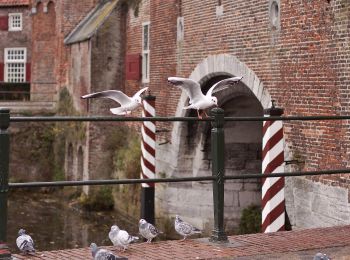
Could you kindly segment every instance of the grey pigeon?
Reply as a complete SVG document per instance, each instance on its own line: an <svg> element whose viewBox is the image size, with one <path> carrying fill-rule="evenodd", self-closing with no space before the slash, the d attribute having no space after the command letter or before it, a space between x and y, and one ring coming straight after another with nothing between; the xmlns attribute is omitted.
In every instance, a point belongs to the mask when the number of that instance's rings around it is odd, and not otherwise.
<svg viewBox="0 0 350 260"><path fill-rule="evenodd" d="M155 226L143 219L140 219L139 224L139 232L143 237L147 239L147 243L151 243L152 239L156 237L158 235L162 233L162 232L159 231Z"/></svg>
<svg viewBox="0 0 350 260"><path fill-rule="evenodd" d="M116 259L122 260L126 260L129 258L121 257L115 255L111 252L105 249L99 249L95 243L91 243L90 247L92 254L94 260L118 260Z"/></svg>
<svg viewBox="0 0 350 260"><path fill-rule="evenodd" d="M119 249L123 249L123 251L125 251L130 243L131 243L136 241L140 239L138 237L129 235L127 231L123 230L119 230L121 229L116 225L113 225L109 233L109 238L113 244L113 245L118 247Z"/></svg>
<svg viewBox="0 0 350 260"><path fill-rule="evenodd" d="M24 229L20 229L18 232L18 236L16 240L16 244L22 253L27 254L35 254L34 242L30 235L27 235L25 230Z"/></svg>
<svg viewBox="0 0 350 260"><path fill-rule="evenodd" d="M120 107L110 109L110 110L113 114L120 115L125 115L129 114L134 110L140 106L142 105L142 100L140 96L142 93L148 89L148 87L146 87L140 90L131 97L128 96L122 92L118 90L108 90L100 92L93 93L82 96L81 98L85 99L88 98L106 98L111 99L115 101L120 104Z"/></svg>
<svg viewBox="0 0 350 260"><path fill-rule="evenodd" d="M330 258L325 254L321 253L317 253L314 257L313 260L329 260L332 258Z"/></svg>
<svg viewBox="0 0 350 260"><path fill-rule="evenodd" d="M222 80L213 85L208 91L205 96L202 92L200 84L192 79L176 77L169 77L168 82L181 89L184 90L189 97L189 106L182 108L185 109L197 109L198 119L203 117L199 114L199 110L204 110L211 107L219 105L216 97L211 95L213 94L230 86L234 85L241 81L242 77L234 77Z"/></svg>
<svg viewBox="0 0 350 260"><path fill-rule="evenodd" d="M177 214L175 220L175 228L176 232L183 236L184 238L181 240L185 240L187 237L197 233L201 233L201 230L182 220L180 218Z"/></svg>

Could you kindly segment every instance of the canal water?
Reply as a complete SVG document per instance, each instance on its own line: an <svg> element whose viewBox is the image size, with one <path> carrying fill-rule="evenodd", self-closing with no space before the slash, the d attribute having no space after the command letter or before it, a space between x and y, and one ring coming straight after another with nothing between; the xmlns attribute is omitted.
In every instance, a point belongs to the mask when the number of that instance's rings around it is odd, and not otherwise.
<svg viewBox="0 0 350 260"><path fill-rule="evenodd" d="M63 195L63 190L58 190L48 193L17 190L9 194L8 211L8 222L7 239L12 253L18 252L15 242L19 228L23 228L31 235L35 242L37 251L87 247L94 241L97 245L112 245L108 237L108 233L112 225L116 224L121 228L127 230L130 234L137 235L138 231L136 216L134 220L115 211L97 212L88 212L80 208L77 203L72 200L66 199Z"/></svg>

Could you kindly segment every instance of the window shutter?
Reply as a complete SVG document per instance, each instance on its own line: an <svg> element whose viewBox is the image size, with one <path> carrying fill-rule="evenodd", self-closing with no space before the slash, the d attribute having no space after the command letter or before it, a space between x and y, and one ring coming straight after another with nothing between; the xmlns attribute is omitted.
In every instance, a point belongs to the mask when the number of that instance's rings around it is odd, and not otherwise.
<svg viewBox="0 0 350 260"><path fill-rule="evenodd" d="M141 55L139 54L130 54L126 56L126 80L140 80L141 78Z"/></svg>
<svg viewBox="0 0 350 260"><path fill-rule="evenodd" d="M0 30L5 31L9 30L8 29L8 16L0 16Z"/></svg>
<svg viewBox="0 0 350 260"><path fill-rule="evenodd" d="M29 82L31 81L31 63L26 63L26 80L24 81Z"/></svg>
<svg viewBox="0 0 350 260"><path fill-rule="evenodd" d="M4 63L0 63L0 82L3 82L4 80Z"/></svg>

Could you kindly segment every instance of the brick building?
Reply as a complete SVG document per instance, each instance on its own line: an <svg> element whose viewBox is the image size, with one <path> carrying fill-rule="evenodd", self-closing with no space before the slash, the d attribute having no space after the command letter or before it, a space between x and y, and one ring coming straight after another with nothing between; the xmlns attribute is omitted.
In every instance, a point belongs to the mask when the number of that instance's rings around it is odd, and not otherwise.
<svg viewBox="0 0 350 260"><path fill-rule="evenodd" d="M177 0L159 1L142 1L138 17L129 12L127 26L126 55L138 53L143 56L143 77L140 81L126 80L126 90L132 92L141 85L148 85L152 93L157 96L157 114L161 116L182 116L192 112L180 109L188 101L185 95L167 85L166 78L172 75L188 77L199 81L204 89L220 79L230 76L244 76L242 84L221 94L218 102L226 111L226 116L262 116L262 109L268 107L273 98L285 111L285 115L347 115L349 110L347 88L350 79L349 62L349 24L350 4L346 1L337 0L297 1L292 0L246 1L181 1ZM348 176L323 176L310 178L288 178L286 190L287 211L293 225L297 227L325 226L349 222ZM286 160L297 159L301 163L286 169L314 170L343 168L348 166L348 140L349 133L347 121L321 121L317 122L289 122L285 123ZM171 135L158 137L158 143L170 142L157 147L157 172L170 176L198 176L210 173L208 127L203 124L198 126L184 123L157 126L171 128ZM204 227L212 220L202 219L202 215L211 216L211 185L195 184L160 185L156 192L159 214L170 215L183 214ZM257 123L234 124L226 123L226 174L242 174L250 172L260 172L261 125ZM227 182L225 198L225 211L228 227L236 227L241 210L252 203L259 204L261 195L259 181L246 182ZM149 75L145 69L145 54L149 63ZM149 39L149 44L145 44L145 39Z"/></svg>
<svg viewBox="0 0 350 260"><path fill-rule="evenodd" d="M32 55L31 42L32 25L30 15L29 0L23 1L0 1L0 36L1 40L0 47L0 86L1 96L0 100L8 100L29 99L28 94L11 93L11 90L20 91L29 91L31 79L31 59Z"/></svg>

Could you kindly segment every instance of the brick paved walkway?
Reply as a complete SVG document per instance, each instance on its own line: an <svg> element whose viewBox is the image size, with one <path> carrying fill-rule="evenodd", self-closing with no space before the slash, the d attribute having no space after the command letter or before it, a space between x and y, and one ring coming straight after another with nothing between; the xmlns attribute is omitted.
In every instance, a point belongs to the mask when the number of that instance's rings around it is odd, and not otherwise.
<svg viewBox="0 0 350 260"><path fill-rule="evenodd" d="M111 246L103 247L127 257L131 260L136 260L147 259L151 260L172 259L238 259L242 260L259 259L312 259L316 252L320 252L325 253L333 259L350 259L350 226L341 226L328 228L311 229L265 234L242 235L229 237L229 243L219 245L215 244L209 243L207 238L196 239L183 241L176 240L155 242L151 244L141 243L131 245L127 251L123 253L119 253ZM17 259L45 260L58 259L72 260L85 259L92 259L89 248L62 250L46 252L38 252L36 256L26 257L19 255L12 255Z"/></svg>

